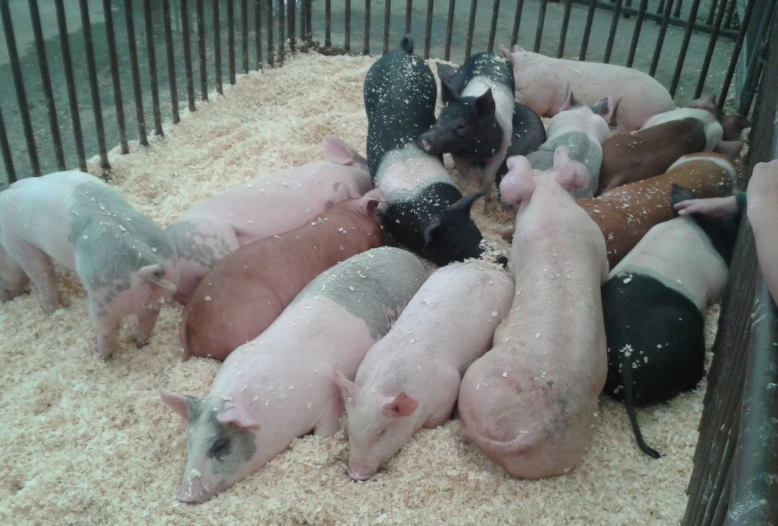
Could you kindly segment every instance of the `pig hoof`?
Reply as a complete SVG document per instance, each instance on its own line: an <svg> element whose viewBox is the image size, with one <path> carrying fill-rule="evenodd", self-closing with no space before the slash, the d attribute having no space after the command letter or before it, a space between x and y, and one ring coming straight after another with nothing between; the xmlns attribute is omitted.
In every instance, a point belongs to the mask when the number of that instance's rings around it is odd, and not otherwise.
<svg viewBox="0 0 778 526"><path fill-rule="evenodd" d="M45 315L50 315L54 314L57 310L61 308L61 305L57 304L58 305L42 305L42 309Z"/></svg>
<svg viewBox="0 0 778 526"><path fill-rule="evenodd" d="M143 338L136 336L134 339L137 348L139 349L144 347L148 345L149 343L149 339L147 338Z"/></svg>

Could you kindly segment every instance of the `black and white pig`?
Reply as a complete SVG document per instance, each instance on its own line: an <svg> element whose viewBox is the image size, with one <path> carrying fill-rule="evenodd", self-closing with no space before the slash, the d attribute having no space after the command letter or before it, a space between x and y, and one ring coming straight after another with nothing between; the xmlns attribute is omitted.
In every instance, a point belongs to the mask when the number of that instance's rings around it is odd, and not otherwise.
<svg viewBox="0 0 778 526"><path fill-rule="evenodd" d="M383 56L372 65L366 76L363 93L368 122L367 153L368 167L376 187L380 189L389 203L385 218L385 224L395 240L409 249L439 265L480 256L483 252L481 232L470 217L470 209L477 198L483 195L489 189L463 197L444 168L441 154L427 154L418 145L418 137L435 123L434 109L437 96L436 84L430 67L419 57L413 54L413 40L406 34L397 49Z"/></svg>
<svg viewBox="0 0 778 526"><path fill-rule="evenodd" d="M608 352L608 374L604 392L619 401L624 401L640 450L654 458L660 458L660 454L645 443L638 425L635 407L662 402L694 388L704 375L705 346L704 327L706 309L719 300L725 288L739 217L735 215L714 218L699 214L689 214L654 226L637 245L611 272L601 290ZM672 184L672 204L694 198L694 192Z"/></svg>
<svg viewBox="0 0 778 526"><path fill-rule="evenodd" d="M433 126L419 137L422 146L427 153L438 154L451 153L460 175L477 180L482 187L493 183L511 143L515 102L514 95L515 84L511 64L508 60L495 53L484 52L472 56L459 70L446 66L438 70L441 77L441 97L445 105Z"/></svg>

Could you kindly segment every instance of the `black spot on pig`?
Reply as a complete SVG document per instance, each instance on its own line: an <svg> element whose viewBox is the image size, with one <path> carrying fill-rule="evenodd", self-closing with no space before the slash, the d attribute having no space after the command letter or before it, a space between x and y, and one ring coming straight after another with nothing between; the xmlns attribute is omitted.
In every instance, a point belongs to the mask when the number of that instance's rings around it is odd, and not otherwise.
<svg viewBox="0 0 778 526"><path fill-rule="evenodd" d="M536 151L546 142L547 138L545 127L542 120L539 115L530 108L518 102L515 102L512 123L512 133L511 142L505 157L496 175L496 184L498 187L503 176L508 173L507 160L510 157L519 155L524 156Z"/></svg>

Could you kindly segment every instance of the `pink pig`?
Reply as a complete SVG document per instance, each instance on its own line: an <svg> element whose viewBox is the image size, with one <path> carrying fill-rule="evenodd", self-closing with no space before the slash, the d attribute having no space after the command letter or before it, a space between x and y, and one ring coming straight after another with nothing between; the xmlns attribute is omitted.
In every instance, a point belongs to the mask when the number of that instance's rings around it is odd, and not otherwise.
<svg viewBox="0 0 778 526"><path fill-rule="evenodd" d="M75 170L20 180L0 194L0 288L4 302L21 294L31 279L37 290L44 313L50 314L60 307L52 261L77 273L89 296L91 318L98 331L98 348L104 358L109 357L115 345L121 320L133 314L137 315L136 344L145 345L150 337L160 311L160 302L171 298L178 282L177 255L166 233L149 218L139 213L112 188L92 175Z"/></svg>
<svg viewBox="0 0 778 526"><path fill-rule="evenodd" d="M657 81L650 76L635 69L609 64L550 58L515 46L513 55L503 46L499 46L503 56L513 63L517 101L528 106L542 117L556 116L564 102L567 84L580 100L590 106L604 97L612 95L616 109L613 113L618 132L627 132L641 128L651 116L673 109L674 103L668 91Z"/></svg>
<svg viewBox="0 0 778 526"><path fill-rule="evenodd" d="M473 261L448 265L434 272L413 298L388 334L370 349L359 368L354 383L336 370L335 379L341 390L348 416L348 430L350 450L348 475L355 480L367 480L377 472L379 465L393 456L422 427L433 428L446 423L456 402L461 377L469 365L490 347L495 328L509 310L513 293L513 281L505 271L481 262Z"/></svg>
<svg viewBox="0 0 778 526"><path fill-rule="evenodd" d="M326 136L323 140L324 157L329 161L296 167L265 177L261 177L198 204L185 212L167 228L179 256L180 283L174 298L185 305L202 278L225 256L250 243L297 229L320 215L330 206L346 199L360 197L373 188L365 160L342 140L333 136Z"/></svg>
<svg viewBox="0 0 778 526"><path fill-rule="evenodd" d="M339 430L343 404L338 390L332 379L332 371L336 364L349 378L353 378L366 352L385 334L427 277L423 264L410 252L396 248L380 247L354 256L321 274L305 288L264 333L232 352L221 367L206 398L174 395L160 390L163 401L188 422L188 459L178 499L190 503L204 502L262 467L287 448L293 439L313 431L317 435L331 435Z"/></svg>
<svg viewBox="0 0 778 526"><path fill-rule="evenodd" d="M605 241L600 229L576 203L568 189L585 185L584 178L546 172L533 176L526 171L514 182L520 201L511 255L516 290L510 312L495 332L494 347L468 369L461 383L459 409L466 435L488 453L511 475L522 478L539 478L559 475L572 469L587 451L592 437L599 397L606 380L607 360L600 286L608 276Z"/></svg>

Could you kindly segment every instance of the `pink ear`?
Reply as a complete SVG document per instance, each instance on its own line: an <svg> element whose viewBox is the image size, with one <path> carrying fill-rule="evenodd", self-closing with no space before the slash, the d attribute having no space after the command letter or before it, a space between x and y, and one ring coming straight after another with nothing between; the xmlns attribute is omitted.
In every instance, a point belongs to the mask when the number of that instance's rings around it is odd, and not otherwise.
<svg viewBox="0 0 778 526"><path fill-rule="evenodd" d="M714 146L713 151L727 156L732 159L736 159L739 155L741 151L743 146L742 142L736 140L734 141L720 141Z"/></svg>
<svg viewBox="0 0 778 526"><path fill-rule="evenodd" d="M388 400L383 406L382 411L385 416L394 417L404 417L412 415L418 407L418 401L410 397L406 393L402 392L395 397Z"/></svg>
<svg viewBox="0 0 778 526"><path fill-rule="evenodd" d="M511 66L514 66L514 58L510 51L504 45L500 44L498 48L502 56L509 62L510 62Z"/></svg>
<svg viewBox="0 0 778 526"><path fill-rule="evenodd" d="M594 114L599 115L610 125L614 115L615 109L615 99L609 96L601 99L591 107Z"/></svg>
<svg viewBox="0 0 778 526"><path fill-rule="evenodd" d="M181 416L185 422L189 422L190 411L187 399L183 396L167 392L167 391L160 387L158 389L162 401L167 405L175 412Z"/></svg>
<svg viewBox="0 0 778 526"><path fill-rule="evenodd" d="M519 52L525 52L525 49L524 49L517 44L515 46L514 44L513 51L514 53Z"/></svg>
<svg viewBox="0 0 778 526"><path fill-rule="evenodd" d="M585 188L589 182L589 175L586 166L579 162L570 159L568 149L564 147L559 147L555 150L554 159L554 171L556 174L556 179L559 184L569 192L575 189Z"/></svg>
<svg viewBox="0 0 778 526"><path fill-rule="evenodd" d="M350 380L338 369L338 365L336 363L333 367L333 380L339 388L343 399L345 402L349 402L349 398L352 402L356 399L358 392L356 385Z"/></svg>
<svg viewBox="0 0 778 526"><path fill-rule="evenodd" d="M516 205L525 199L529 199L534 191L535 187L535 182L533 178L533 170L528 160L523 156L512 156L505 161L509 169L508 173L504 176L500 184L500 191L501 197L504 203L510 205Z"/></svg>
<svg viewBox="0 0 778 526"><path fill-rule="evenodd" d="M343 165L351 165L355 163L365 166L367 162L343 140L333 135L326 135L322 141L324 157L331 162Z"/></svg>
<svg viewBox="0 0 778 526"><path fill-rule="evenodd" d="M569 80L566 86L565 99L562 105L558 111L560 113L564 111L567 111L573 108L576 103L576 99L574 97Z"/></svg>
<svg viewBox="0 0 778 526"><path fill-rule="evenodd" d="M380 204L386 202L386 199L383 193L379 189L375 189L368 192L359 199L359 208L367 217L371 217L377 220L379 219L376 212Z"/></svg>
<svg viewBox="0 0 778 526"><path fill-rule="evenodd" d="M325 208L328 208L344 201L352 198L352 196L349 188L347 184L340 182L338 182L333 185L333 194L326 204Z"/></svg>
<svg viewBox="0 0 778 526"><path fill-rule="evenodd" d="M224 410L218 414L217 419L221 423L226 424L230 423L238 427L255 430L261 428L258 422L252 418L243 406L229 401L225 406Z"/></svg>

